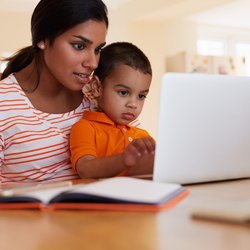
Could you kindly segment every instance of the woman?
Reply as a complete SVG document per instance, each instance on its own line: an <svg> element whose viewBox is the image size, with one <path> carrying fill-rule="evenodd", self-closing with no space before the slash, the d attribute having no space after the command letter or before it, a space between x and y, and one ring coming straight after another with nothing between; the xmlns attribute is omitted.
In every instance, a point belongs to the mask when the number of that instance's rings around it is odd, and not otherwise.
<svg viewBox="0 0 250 250"><path fill-rule="evenodd" d="M84 111L91 109L91 104L81 91L82 87L88 83L90 76L98 64L101 49L105 44L105 39L108 26L107 9L104 3L100 0L41 0L33 12L31 23L32 45L21 50L14 56L8 59L8 65L2 76L0 87L0 169L1 183L14 182L36 182L65 180L79 178L72 170L70 162L69 147L69 132L72 125L81 118Z"/></svg>

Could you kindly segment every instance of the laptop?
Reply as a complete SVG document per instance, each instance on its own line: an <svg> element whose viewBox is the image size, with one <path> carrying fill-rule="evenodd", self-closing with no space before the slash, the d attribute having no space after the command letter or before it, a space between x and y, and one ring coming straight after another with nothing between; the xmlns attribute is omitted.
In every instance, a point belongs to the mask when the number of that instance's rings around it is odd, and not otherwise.
<svg viewBox="0 0 250 250"><path fill-rule="evenodd" d="M160 103L160 109L157 140L154 167L153 180L160 182L171 182L183 184L188 184L244 178L250 178L250 77L245 77L222 75L192 74L172 73L168 73L163 76Z"/></svg>

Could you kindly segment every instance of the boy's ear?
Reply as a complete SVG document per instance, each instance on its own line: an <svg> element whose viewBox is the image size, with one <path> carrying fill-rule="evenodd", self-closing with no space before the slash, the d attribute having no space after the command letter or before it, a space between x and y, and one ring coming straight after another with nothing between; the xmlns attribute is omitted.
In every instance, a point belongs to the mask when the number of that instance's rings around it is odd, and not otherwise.
<svg viewBox="0 0 250 250"><path fill-rule="evenodd" d="M101 83L99 79L96 75L93 75L91 80L90 83L93 95L95 96L93 97L99 97L101 93Z"/></svg>

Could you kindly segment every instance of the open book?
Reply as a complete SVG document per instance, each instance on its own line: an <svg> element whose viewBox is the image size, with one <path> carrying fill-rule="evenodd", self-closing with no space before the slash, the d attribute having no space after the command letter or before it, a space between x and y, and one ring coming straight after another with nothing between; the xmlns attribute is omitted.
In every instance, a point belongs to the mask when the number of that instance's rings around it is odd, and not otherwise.
<svg viewBox="0 0 250 250"><path fill-rule="evenodd" d="M86 184L82 184L52 188L42 190L27 192L15 195L0 195L0 209L21 209L25 208L36 209L68 209L91 210L135 211L158 211L170 208L186 196L189 192L184 187L178 184L166 183L159 183L151 181L127 177L115 177Z"/></svg>

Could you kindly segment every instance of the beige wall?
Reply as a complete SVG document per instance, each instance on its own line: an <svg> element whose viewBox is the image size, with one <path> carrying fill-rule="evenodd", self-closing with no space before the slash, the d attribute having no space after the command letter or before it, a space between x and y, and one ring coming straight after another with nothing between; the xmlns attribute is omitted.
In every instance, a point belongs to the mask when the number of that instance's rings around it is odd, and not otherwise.
<svg viewBox="0 0 250 250"><path fill-rule="evenodd" d="M161 77L165 71L164 59L165 49L165 44L164 39L161 39L162 35L164 32L162 24L156 23L152 23L143 22L139 23L131 23L129 27L129 35L133 43L142 49L148 57L151 62L152 66L153 73L153 77L149 94L146 100L144 108L142 113L140 119L142 123L142 127L146 129L155 137L156 135L156 124L158 119L159 107L159 101L160 87Z"/></svg>
<svg viewBox="0 0 250 250"><path fill-rule="evenodd" d="M30 18L31 14L20 13L16 13L0 12L0 28L1 32L0 47L0 56L5 52L14 52L25 46L31 45L30 26Z"/></svg>

